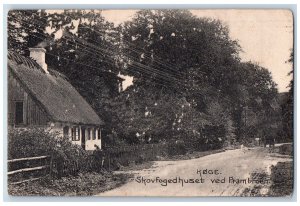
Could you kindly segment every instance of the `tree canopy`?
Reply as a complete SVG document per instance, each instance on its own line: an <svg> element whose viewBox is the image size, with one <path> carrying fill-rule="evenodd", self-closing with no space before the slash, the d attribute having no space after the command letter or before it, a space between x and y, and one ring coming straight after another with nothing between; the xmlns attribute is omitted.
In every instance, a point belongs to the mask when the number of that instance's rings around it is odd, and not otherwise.
<svg viewBox="0 0 300 206"><path fill-rule="evenodd" d="M170 139L189 141L195 140L204 144L220 145L233 139L246 142L258 136L264 135L264 131L276 131L280 128L279 121L278 91L270 73L267 69L251 62L242 62L239 56L241 48L237 41L230 38L229 29L223 22L213 19L196 17L188 10L139 10L132 19L118 26L106 21L99 10L65 10L61 12L33 11L13 11L9 11L9 48L24 55L28 55L27 49L40 43L46 47L48 65L64 74L93 107L100 116L105 120L108 130L113 132L120 139L132 144L164 141ZM133 84L119 94L119 86L122 81L118 74L133 76Z"/></svg>
<svg viewBox="0 0 300 206"><path fill-rule="evenodd" d="M276 101L277 89L268 70L250 62L242 63L238 55L241 49L237 41L229 38L229 29L220 21L207 18L197 18L188 11L184 10L143 10L136 13L132 20L124 23L122 30L122 50L126 57L127 63L124 67L123 72L134 77L134 85L120 97L123 101L124 108L118 106L115 110L116 112L129 115L118 121L129 126L121 129L120 133L126 134L127 128L135 130L131 136L136 133L140 136L147 131L158 137L168 136L171 138L180 136L184 138L193 136L197 138L208 138L204 131L212 128L220 133L215 135L211 130L208 134L209 138L224 141L228 138L236 137L238 139L243 138L255 126L261 125L263 117L267 118L266 114L272 114L277 115ZM255 124L249 125L244 119L255 119ZM157 106L163 98L162 106ZM156 108L162 109L158 113Z"/></svg>

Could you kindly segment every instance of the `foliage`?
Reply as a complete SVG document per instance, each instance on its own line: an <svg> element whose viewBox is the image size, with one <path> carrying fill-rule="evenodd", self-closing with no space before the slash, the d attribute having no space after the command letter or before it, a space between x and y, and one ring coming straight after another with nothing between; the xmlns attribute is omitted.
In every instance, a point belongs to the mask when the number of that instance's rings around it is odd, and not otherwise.
<svg viewBox="0 0 300 206"><path fill-rule="evenodd" d="M211 104L208 112L211 116L196 110L191 104L187 102L185 98L177 98L167 92L162 95L157 93L157 98L151 98L152 92L150 88L147 91L137 87L133 93L131 88L118 97L119 101L114 105L113 110L115 113L115 123L114 125L119 136L126 140L129 144L144 143L155 143L165 141L170 141L173 139L186 139L187 142L191 138L207 138L211 135L209 133L206 137L202 131L213 122L216 127L224 127L223 117L217 111L221 112L221 108ZM217 138L226 135L224 130ZM124 98L128 99L125 103L121 102Z"/></svg>
<svg viewBox="0 0 300 206"><path fill-rule="evenodd" d="M248 141L244 138L252 139L256 136L257 137L261 136L262 131L266 131L270 133L275 129L279 129L280 108L278 98L278 92L275 84L272 79L271 73L266 69L250 62L240 64L239 71L235 75L235 80L231 83L235 86L227 90L231 98L232 108L232 114L235 125L237 129L236 133L241 141Z"/></svg>
<svg viewBox="0 0 300 206"><path fill-rule="evenodd" d="M287 161L285 162L278 162L278 164L271 169L271 178L272 184L268 193L268 195L272 197L272 196L277 197L290 196L293 194L294 188L294 175L293 162L291 161Z"/></svg>
<svg viewBox="0 0 300 206"><path fill-rule="evenodd" d="M61 137L49 130L42 128L28 128L24 129L10 129L8 136L8 159L12 159L28 157L41 156L47 155L51 157L55 167L55 174L59 176L61 174L56 174L61 168L57 167L63 167L68 170L62 175L76 175L80 172L87 171L94 171L99 172L99 165L101 165L101 161L97 159L87 151L83 150L81 146L73 144L67 137Z"/></svg>
<svg viewBox="0 0 300 206"><path fill-rule="evenodd" d="M239 55L241 49L237 40L230 39L228 27L221 21L208 18L199 18L186 10L141 10L136 13L131 20L117 27L105 20L100 11L90 10L65 10L61 12L40 11L10 11L9 16L9 27L11 34L9 38L10 48L20 52L31 43L31 38L38 35L49 52L46 57L48 65L64 74L101 117L105 120L108 133L105 143L115 145L156 143L174 140L182 140L186 142L197 142L207 148L218 148L225 143L235 138L241 142L252 142L253 138L263 136L265 132L269 133L273 131L277 132L281 130L281 117L276 86L269 71L265 68L251 62L241 62ZM118 73L133 76L133 84L123 92L119 94L118 89L119 84L122 80L118 77ZM30 22L28 27L23 31L26 22ZM23 35L21 42L18 35ZM14 18L18 23L13 23Z"/></svg>
<svg viewBox="0 0 300 206"><path fill-rule="evenodd" d="M285 141L285 142L294 140L293 139L293 123L294 111L293 113L294 107L294 75L294 53L295 52L291 51L290 58L288 61L289 65L290 63L292 68L291 73L287 74L292 76L292 78L289 85L289 89L286 100L285 101L281 106L282 110L283 118L282 117L283 123L283 134Z"/></svg>
<svg viewBox="0 0 300 206"><path fill-rule="evenodd" d="M189 11L183 10L141 10L136 13L132 20L124 24L123 36L125 47L125 52L130 59L150 66L153 70L148 74L140 72L138 68L129 62L128 68L126 68L126 72L135 77L137 81L143 81L145 85L149 78L158 83L166 85L180 90L188 71L193 68L197 69L197 77L204 79L214 84L218 84L223 82L219 80L217 75L221 69L229 69L230 62L237 58L237 53L239 49L237 42L230 39L228 34L229 32L228 28L219 21L205 18L198 18L192 15ZM162 77L162 73L166 74L167 79ZM140 52L135 52L138 47ZM173 79L179 79L175 82Z"/></svg>
<svg viewBox="0 0 300 206"><path fill-rule="evenodd" d="M8 136L8 159L12 159L28 157L48 155L52 155L51 154L56 146L56 142L54 134L52 134L48 131L47 131L43 129L34 128L30 129L9 129Z"/></svg>
<svg viewBox="0 0 300 206"><path fill-rule="evenodd" d="M277 127L278 115L277 89L268 70L250 62L241 63L238 55L240 48L236 40L230 40L228 28L219 21L206 18L197 18L188 11L182 10L141 10L136 13L132 20L125 23L122 32L123 53L127 55L127 61L122 72L134 76L134 84L116 99L112 106L114 112L113 121L118 135L126 139L131 143L168 141L173 138L188 141L195 138L205 145L222 143L235 137L242 141L249 135L249 139L253 139L263 130L269 131ZM209 128L215 128L210 132L206 132ZM219 134L213 134L214 129ZM258 132L250 134L253 130Z"/></svg>
<svg viewBox="0 0 300 206"><path fill-rule="evenodd" d="M102 192L116 188L126 183L129 178L129 175L121 174L115 174L107 173L100 175L97 173L81 173L76 177L64 177L60 179L54 179L47 178L40 181L33 181L28 183L24 183L19 185L8 185L8 194L15 196L34 196L38 195L45 196L89 196L96 195Z"/></svg>
<svg viewBox="0 0 300 206"><path fill-rule="evenodd" d="M24 55L30 54L28 48L35 46L39 43L47 38L49 36L45 32L45 28L48 24L46 14L44 10L10 10L8 13L8 20L7 18L8 26L8 48L17 52ZM34 21L37 20L39 21Z"/></svg>

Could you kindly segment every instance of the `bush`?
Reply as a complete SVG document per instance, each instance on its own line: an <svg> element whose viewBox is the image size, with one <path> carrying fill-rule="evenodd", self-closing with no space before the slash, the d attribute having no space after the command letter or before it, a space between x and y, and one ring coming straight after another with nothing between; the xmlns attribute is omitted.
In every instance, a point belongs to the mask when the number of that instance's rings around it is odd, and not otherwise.
<svg viewBox="0 0 300 206"><path fill-rule="evenodd" d="M51 157L52 161L52 173L57 176L76 175L80 172L87 171L100 171L98 166L101 166L101 162L90 152L83 150L81 146L73 144L69 139L64 137L60 137L53 133L49 131L42 128L27 128L25 129L10 129L8 136L8 159L24 158L25 157L42 156L47 155Z"/></svg>
<svg viewBox="0 0 300 206"><path fill-rule="evenodd" d="M167 151L167 152L169 156L178 155L183 155L187 153L186 145L185 145L183 141L177 141L175 142L173 143L175 144L168 144Z"/></svg>
<svg viewBox="0 0 300 206"><path fill-rule="evenodd" d="M293 162L278 162L275 166L271 168L271 180L272 184L270 187L268 195L271 196L283 197L284 196L290 196L293 194L294 184L294 173Z"/></svg>
<svg viewBox="0 0 300 206"><path fill-rule="evenodd" d="M56 142L55 135L50 133L50 132L43 129L35 128L31 128L29 129L10 129L8 133L8 159L12 159L28 157L37 156L47 155L51 155L52 152L56 145Z"/></svg>
<svg viewBox="0 0 300 206"><path fill-rule="evenodd" d="M278 153L284 155L288 155L293 156L294 151L293 153L293 151L294 147L293 149L293 144L284 144L278 147L278 151L279 149Z"/></svg>

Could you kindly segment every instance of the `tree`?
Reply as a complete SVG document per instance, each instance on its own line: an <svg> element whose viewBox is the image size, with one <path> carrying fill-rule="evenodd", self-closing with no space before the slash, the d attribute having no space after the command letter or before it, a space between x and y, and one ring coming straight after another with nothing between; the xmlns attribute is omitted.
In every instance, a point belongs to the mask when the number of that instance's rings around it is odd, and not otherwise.
<svg viewBox="0 0 300 206"><path fill-rule="evenodd" d="M256 137L261 136L262 130L271 131L270 125L278 121L278 110L279 106L277 98L278 93L276 85L272 79L271 73L266 69L256 64L249 62L244 63L240 63L237 71L234 76L234 81L230 82L233 86L226 91L231 99L232 109L232 114L238 139L246 141Z"/></svg>
<svg viewBox="0 0 300 206"><path fill-rule="evenodd" d="M294 103L293 105L294 99L294 81L293 77L294 73L294 54L293 50L291 50L290 59L289 57L288 63L290 63L292 67L292 71L287 74L292 76L292 78L289 85L289 89L286 100L282 106L282 110L283 120L282 118L283 124L283 132L285 136L284 141L292 141L293 139L293 117Z"/></svg>
<svg viewBox="0 0 300 206"><path fill-rule="evenodd" d="M228 28L219 21L206 18L197 18L188 11L182 10L144 10L137 12L132 21L125 23L122 32L122 48L127 60L123 73L134 76L134 88L126 93L128 102L137 95L140 100L131 106L144 108L128 114L130 119L134 117L137 118L136 123L140 123L145 120L144 113L146 108L151 108L147 103L155 104L150 100L155 99L155 103L160 100L164 99L162 109L167 104L168 117L161 111L155 114L162 124L168 122L170 127L165 127L163 131L172 131L171 123L176 123L176 115L181 114L182 100L186 101L190 109L182 112L191 118L180 119L181 124L185 125L183 130L170 132L174 136L193 136L189 131L196 131L204 137L203 130L210 127L222 131L222 135L233 136L237 135L240 139L245 138L250 128L245 120L253 122L252 129L259 126L258 116L265 117L270 112L276 116L272 108L277 93L276 86L268 70L250 62L241 64L238 54L240 50L238 42L230 39ZM148 120L146 126L158 121L155 117L152 121ZM170 101L164 100L166 95ZM138 89L142 91L135 94ZM130 110L130 105L126 108ZM173 110L175 115L171 115ZM205 125L200 124L205 121Z"/></svg>
<svg viewBox="0 0 300 206"><path fill-rule="evenodd" d="M202 78L202 81L207 81L222 88L219 80L223 77L218 75L220 70L228 70L238 57L239 46L236 41L232 41L229 37L229 33L228 28L219 21L206 18L198 18L192 15L189 11L183 10L143 10L137 12L132 21L124 23L123 34L123 43L125 44L124 53L128 54L129 62L125 72L135 77L137 82L149 82L150 78L156 87L162 84L178 90L186 89L186 84L187 72L191 69L195 70L197 75ZM144 70L150 70L150 71L142 73L141 63L148 66Z"/></svg>
<svg viewBox="0 0 300 206"><path fill-rule="evenodd" d="M45 29L48 25L46 12L43 10L10 10L8 13L8 49L12 50L20 54L26 55L30 54L28 48L35 46L40 42L46 39L48 35L45 33Z"/></svg>

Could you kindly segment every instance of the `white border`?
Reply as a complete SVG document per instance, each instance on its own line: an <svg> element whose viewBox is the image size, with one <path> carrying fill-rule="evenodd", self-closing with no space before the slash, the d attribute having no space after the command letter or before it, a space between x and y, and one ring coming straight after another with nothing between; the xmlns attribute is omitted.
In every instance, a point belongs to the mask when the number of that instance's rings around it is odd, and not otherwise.
<svg viewBox="0 0 300 206"><path fill-rule="evenodd" d="M0 8L0 13L3 14L3 4L37 4L41 5L50 4L59 4L63 6L67 5L71 7L73 3L80 4L87 7L87 4L94 4L90 6L95 6L95 4L110 5L110 8L113 8L112 4L120 4L114 6L126 5L130 8L135 5L147 4L149 7L149 4L156 4L156 6L160 4L170 4L171 2L170 8L172 5L185 4L192 4L191 8L198 4L198 7L200 3L206 7L207 7L209 3L210 8L212 7L220 5L219 4L223 5L233 4L246 5L253 6L255 3L257 7L260 4L297 4L297 0L255 0L251 1L245 0L237 1L239 0L227 0L225 4L225 2L220 0L205 0L201 1L193 0L176 1L160 0L149 0L143 1L133 0L129 0L125 2L121 0L98 1L94 0L71 1L51 0L27 0L26 2L21 0L3 0L1 10ZM111 198L118 202L114 203L104 203L108 205L119 204L125 205L130 205L136 204L141 205L137 202L134 203L130 202L118 203L127 199L121 198ZM0 97L0 104L1 112L3 115L6 111L4 101L4 99ZM144 201L149 201L143 203L146 205L153 204L153 198L142 198L144 199L137 198L137 200ZM275 205L280 205L284 204L291 205L296 205L296 202L288 202L284 203L280 202L271 202L270 204ZM3 44L4 42L3 32L1 32L1 49L0 53L3 58L3 48L5 48ZM182 198L178 198L170 200L179 202L172 202L171 205L178 205L184 202L181 202ZM75 201L78 203L70 203L76 205L82 205L82 199L78 198L73 199L70 201ZM4 132L4 119L0 117L0 131ZM261 203L257 202L243 202L242 204L248 205L259 204L268 204L265 202ZM221 205L240 205L240 202L225 202ZM21 203L13 202L2 202L5 205L18 205ZM57 203L47 202L49 203L42 203L46 205L61 204L65 205L67 202ZM21 205L41 205L37 202L32 203L26 202ZM2 164L0 168L3 168L3 152L0 152L0 158ZM235 201L238 199L232 198L227 198L227 200L223 198L223 201ZM2 201L3 201L3 195L4 193L2 184L1 183L0 192L2 195ZM0 69L0 77L3 77L5 74L3 69ZM188 202L193 201L199 201L199 199L189 198ZM93 202L89 202L88 204L97 205L102 203ZM0 23L1 26L4 30L4 18ZM3 78L0 78L0 84L4 86ZM4 170L0 169L0 176L3 177L3 171ZM201 205L206 205L211 203L201 202ZM298 122L296 122L295 128L298 128ZM215 201L222 203L216 197ZM299 91L297 88L296 93L297 97ZM294 171L297 172L297 177L299 177L299 171ZM297 159L299 159L299 153L297 152ZM3 89L1 91L2 97L4 92ZM297 196L299 196L299 190L297 190ZM296 55L294 59L298 59L298 53L296 58ZM295 47L295 49L298 45L298 41ZM296 79L298 79L298 75L297 73ZM164 202L159 204L166 204ZM195 205L199 203L194 202ZM185 206L188 203L184 203ZM167 198L164 200L168 201ZM297 17L297 22L299 22ZM4 137L1 135L2 139ZM273 199L276 201L276 198ZM298 108L298 101L297 106Z"/></svg>

